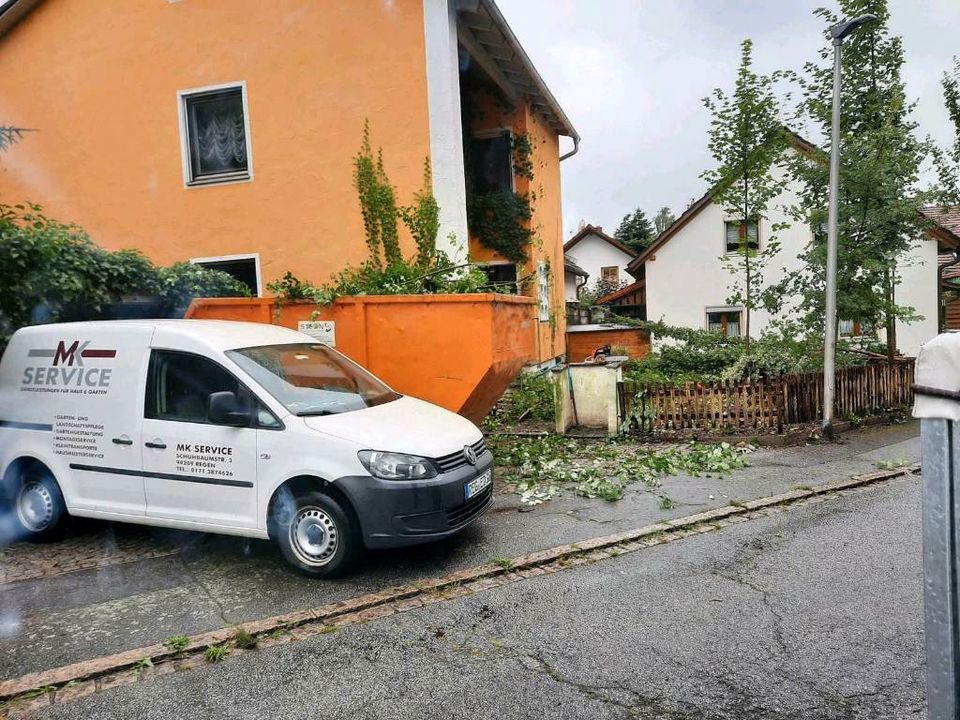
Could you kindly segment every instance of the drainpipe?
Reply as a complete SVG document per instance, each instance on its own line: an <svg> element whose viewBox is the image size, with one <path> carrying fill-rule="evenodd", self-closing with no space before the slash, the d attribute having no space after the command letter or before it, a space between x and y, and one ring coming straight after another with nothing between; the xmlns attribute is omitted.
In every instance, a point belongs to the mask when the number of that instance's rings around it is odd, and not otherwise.
<svg viewBox="0 0 960 720"><path fill-rule="evenodd" d="M562 161L576 154L579 149L580 139L579 135L575 134L571 136L573 140L574 144L573 149L569 152L565 154L560 156L559 161L563 162Z"/></svg>
<svg viewBox="0 0 960 720"><path fill-rule="evenodd" d="M946 330L945 323L946 325L945 308L943 302L943 274L946 269L960 264L960 250L955 250L953 260L940 267L938 271L938 281L937 285L938 297L938 334L942 333Z"/></svg>
<svg viewBox="0 0 960 720"><path fill-rule="evenodd" d="M576 284L575 289L575 298L579 301L580 292L587 284L589 279L589 275L583 277L583 282Z"/></svg>

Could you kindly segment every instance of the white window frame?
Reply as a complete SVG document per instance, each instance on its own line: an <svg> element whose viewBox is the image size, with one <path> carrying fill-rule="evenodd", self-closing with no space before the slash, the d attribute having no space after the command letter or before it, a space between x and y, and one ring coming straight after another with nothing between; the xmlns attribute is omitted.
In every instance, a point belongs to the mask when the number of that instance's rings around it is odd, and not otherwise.
<svg viewBox="0 0 960 720"><path fill-rule="evenodd" d="M714 313L727 313L738 312L740 315L740 335L735 337L744 337L745 308L742 306L721 305L723 306L706 306L704 310L704 329L709 331L709 314Z"/></svg>
<svg viewBox="0 0 960 720"><path fill-rule="evenodd" d="M737 223L741 222L739 218L731 217L724 217L722 225L722 256L731 256L740 255L739 251L728 251L726 241L726 227L728 223ZM758 253L762 251L763 247L763 232L762 218L758 218L756 222L757 228L757 242L758 246L754 253Z"/></svg>
<svg viewBox="0 0 960 720"><path fill-rule="evenodd" d="M247 86L244 80L177 91L177 98L183 179L185 188L193 188L252 182L254 178L251 133ZM187 115L187 100L195 95L240 88L243 110L247 165L246 176L202 179L198 180L193 179L190 158L190 149L189 126Z"/></svg>
<svg viewBox="0 0 960 720"><path fill-rule="evenodd" d="M189 263L199 265L208 263L225 262L229 262L243 260L254 260L255 265L256 283L256 297L263 297L262 285L261 266L259 253L249 253L247 254L239 254L191 258Z"/></svg>
<svg viewBox="0 0 960 720"><path fill-rule="evenodd" d="M480 131L473 133L471 137L475 140L480 140L496 138L505 134L508 136L510 143L510 152L508 157L508 161L510 165L510 188L511 192L516 192L516 174L514 170L512 151L514 135L512 128L506 127L500 127Z"/></svg>

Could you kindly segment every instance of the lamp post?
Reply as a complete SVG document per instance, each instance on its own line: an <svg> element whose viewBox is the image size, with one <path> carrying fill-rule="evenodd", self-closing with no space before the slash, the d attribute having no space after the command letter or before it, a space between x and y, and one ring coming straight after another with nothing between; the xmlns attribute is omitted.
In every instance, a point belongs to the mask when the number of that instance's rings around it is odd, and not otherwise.
<svg viewBox="0 0 960 720"><path fill-rule="evenodd" d="M850 20L842 22L830 28L834 51L831 144L830 159L828 225L826 276L824 363L823 406L822 430L825 438L832 439L835 389L835 366L837 314L836 305L838 224L839 151L842 42L847 36L866 23L877 19L875 15L865 14Z"/></svg>

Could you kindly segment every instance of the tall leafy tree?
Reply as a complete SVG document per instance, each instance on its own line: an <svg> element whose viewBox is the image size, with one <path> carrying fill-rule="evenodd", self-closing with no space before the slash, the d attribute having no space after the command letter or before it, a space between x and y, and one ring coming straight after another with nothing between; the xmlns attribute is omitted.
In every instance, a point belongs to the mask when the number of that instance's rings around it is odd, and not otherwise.
<svg viewBox="0 0 960 720"><path fill-rule="evenodd" d="M638 209L631 214L626 214L614 234L614 237L638 253L647 247L654 238L654 230L653 226L642 209Z"/></svg>
<svg viewBox="0 0 960 720"><path fill-rule="evenodd" d="M937 149L935 153L935 161L941 184L941 197L945 202L954 203L960 203L960 59L955 57L953 67L944 73L941 83L943 90L944 101L949 117L954 128L954 139L945 151Z"/></svg>
<svg viewBox="0 0 960 720"><path fill-rule="evenodd" d="M826 22L826 45L821 51L821 62L808 62L800 79L803 95L799 111L808 124L820 129L825 142L820 159L798 159L792 167L802 186L794 216L815 228L814 239L803 257L805 269L789 280L789 293L800 297L801 316L810 331L821 333L823 326L829 169L827 159L831 120L833 50L827 29L841 20L871 12L878 18L846 39L843 46L840 136L840 178L838 216L838 318L859 321L866 327L885 327L891 360L896 348L896 319L917 320L914 309L896 304L895 288L898 283L898 263L905 263L908 252L919 235L919 210L928 198L918 188L919 167L931 147L916 137L916 124L910 117L915 104L907 100L901 73L904 56L900 37L890 36L888 25L890 15L886 0L838 0L840 15L822 8L814 12Z"/></svg>
<svg viewBox="0 0 960 720"><path fill-rule="evenodd" d="M669 207L663 206L657 213L654 219L654 225L657 236L658 235L665 231L675 221L675 217Z"/></svg>
<svg viewBox="0 0 960 720"><path fill-rule="evenodd" d="M751 329L751 311L760 306L764 265L780 249L776 234L783 226L764 222L774 200L784 191L785 175L774 170L783 156L786 145L780 106L773 86L780 75L766 76L757 74L752 67L752 42L748 39L741 44L741 61L732 93L717 89L703 101L712 114L708 146L717 166L702 175L710 184L713 199L738 226L739 250L722 256L724 263L734 278L728 302L745 307L744 330L747 353L750 349ZM759 229L762 225L765 229L761 238Z"/></svg>

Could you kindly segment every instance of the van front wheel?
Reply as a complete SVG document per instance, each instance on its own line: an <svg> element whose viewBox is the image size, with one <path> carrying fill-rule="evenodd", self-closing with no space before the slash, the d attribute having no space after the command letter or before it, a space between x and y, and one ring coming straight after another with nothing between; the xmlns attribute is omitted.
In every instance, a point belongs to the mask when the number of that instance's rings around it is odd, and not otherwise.
<svg viewBox="0 0 960 720"><path fill-rule="evenodd" d="M275 512L274 523L277 541L286 560L301 572L312 577L337 577L349 571L355 564L361 553L361 540L359 531L349 512L334 497L315 491L298 493L293 499L293 507L282 512Z"/></svg>
<svg viewBox="0 0 960 720"><path fill-rule="evenodd" d="M15 493L13 501L13 515L17 528L17 535L21 539L33 542L47 542L59 539L65 523L66 509L60 488L47 468L38 464L33 464L24 468L15 479Z"/></svg>

